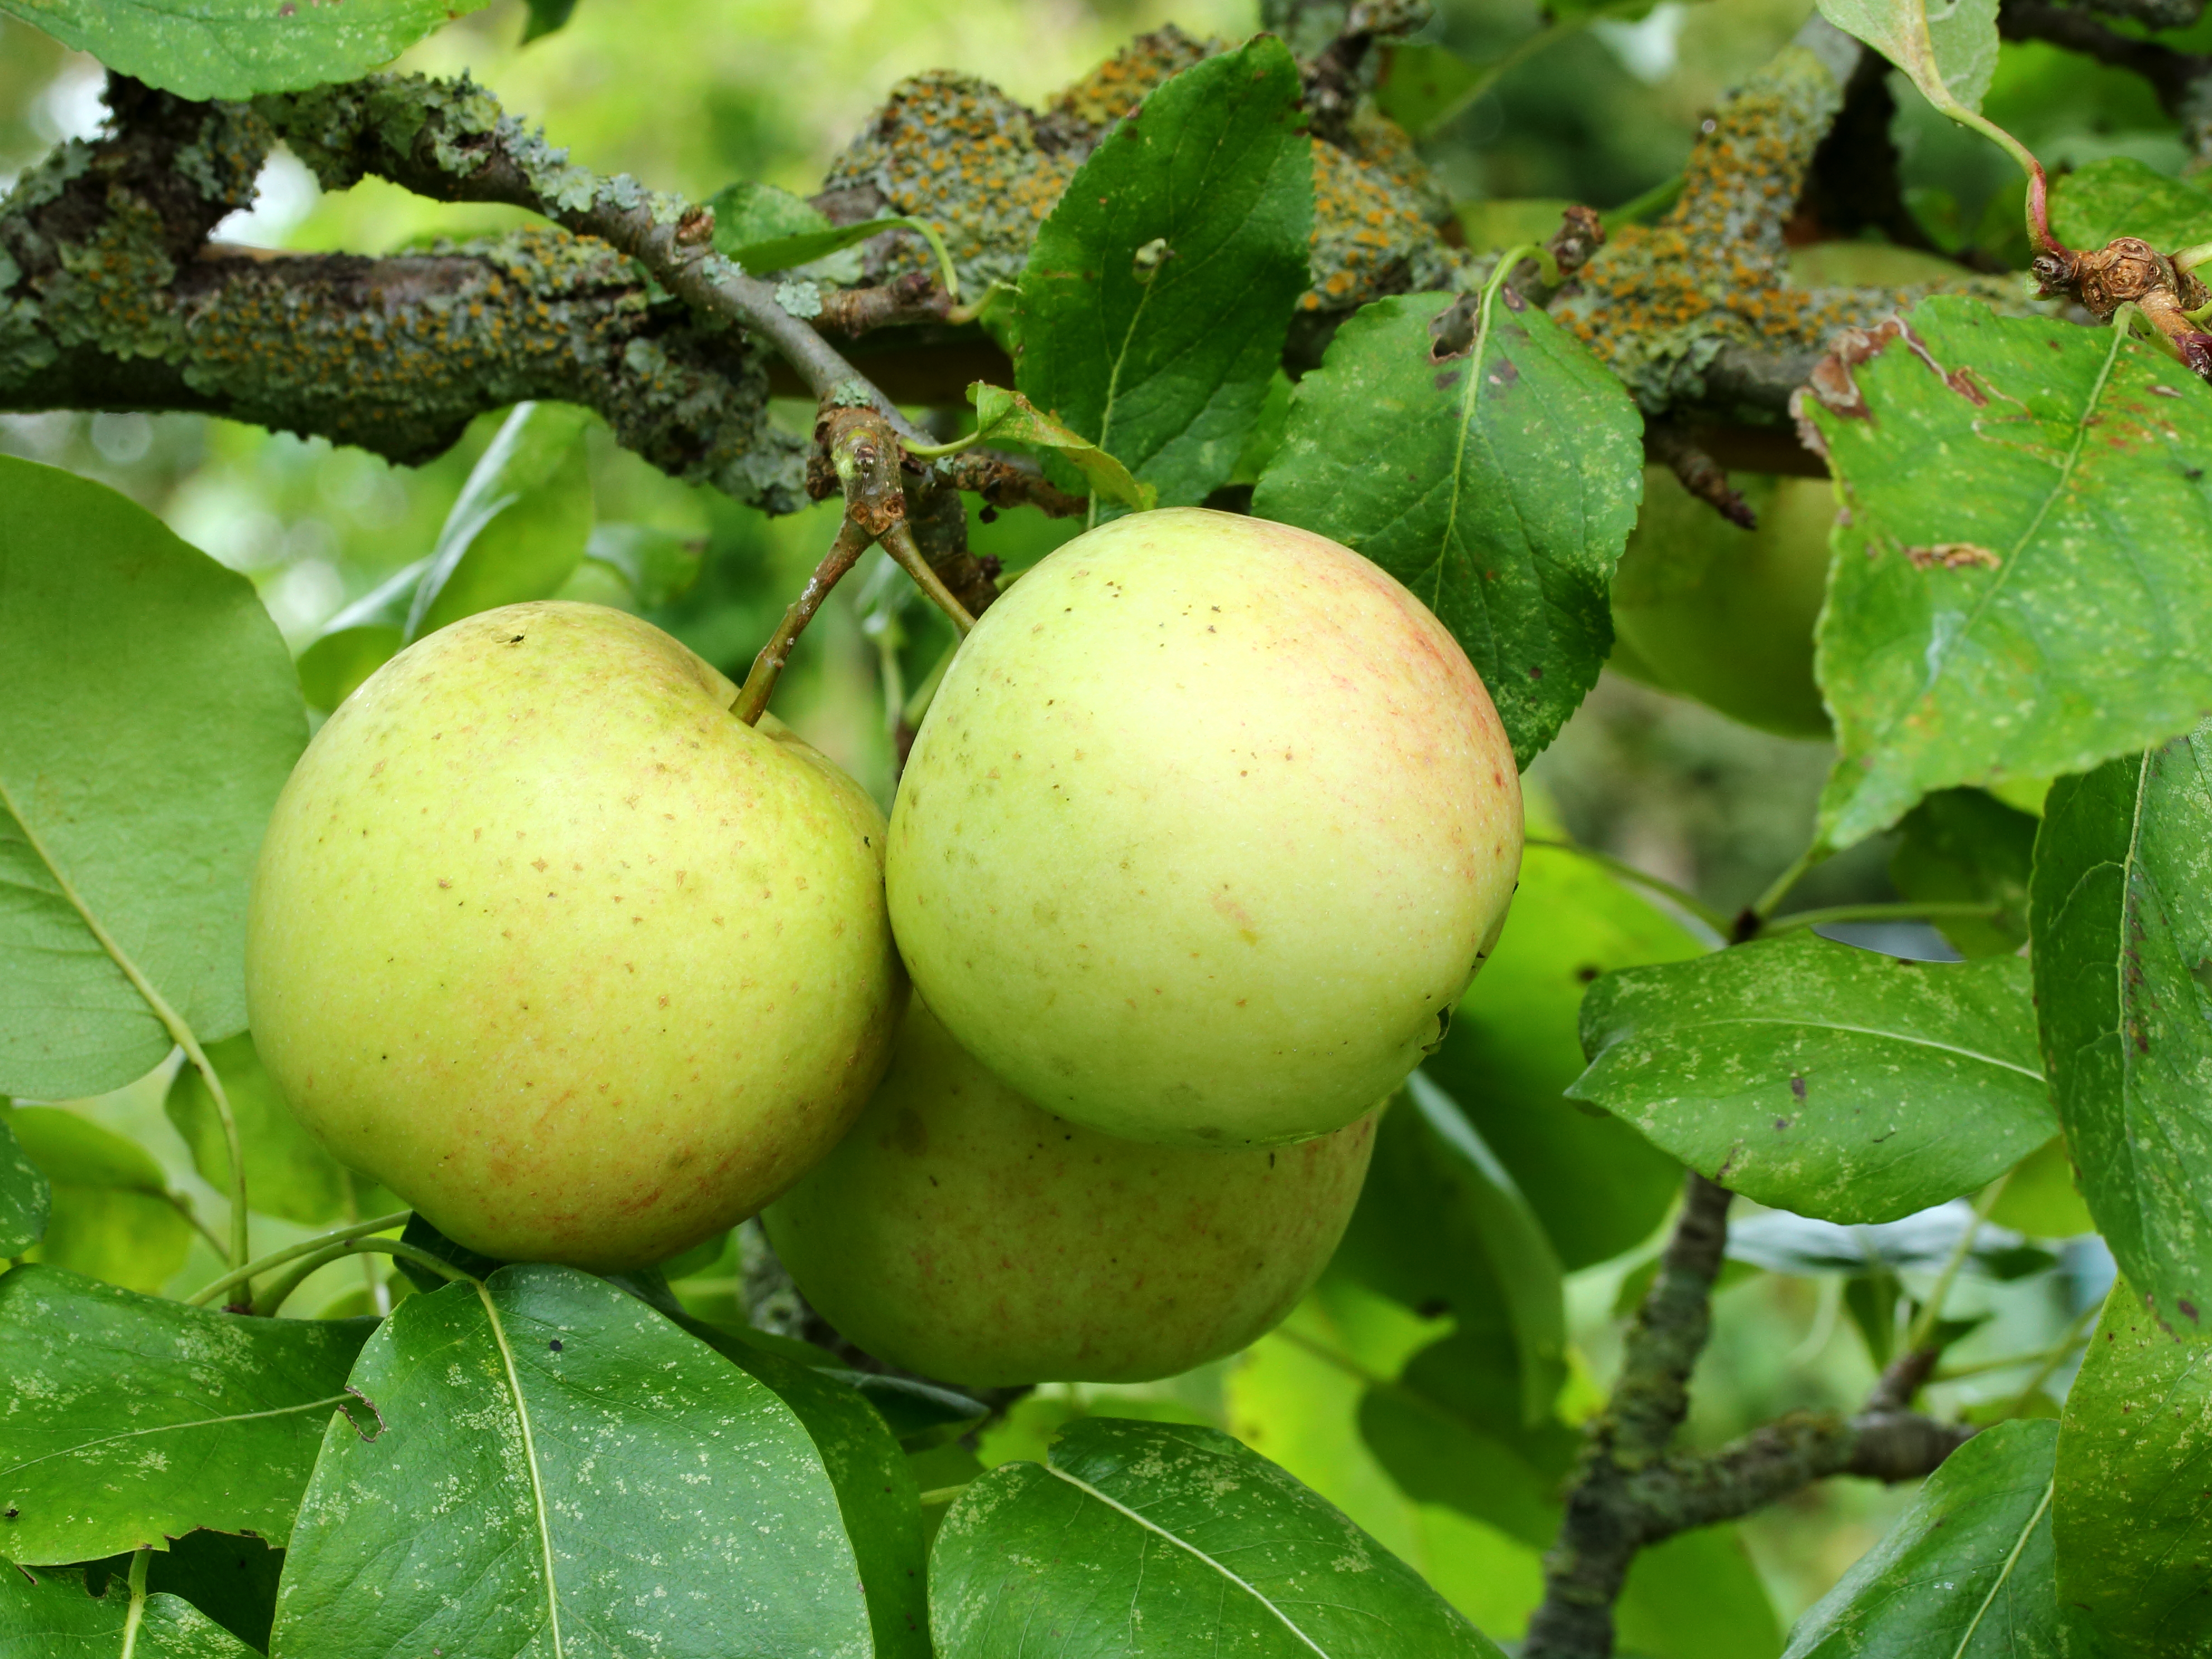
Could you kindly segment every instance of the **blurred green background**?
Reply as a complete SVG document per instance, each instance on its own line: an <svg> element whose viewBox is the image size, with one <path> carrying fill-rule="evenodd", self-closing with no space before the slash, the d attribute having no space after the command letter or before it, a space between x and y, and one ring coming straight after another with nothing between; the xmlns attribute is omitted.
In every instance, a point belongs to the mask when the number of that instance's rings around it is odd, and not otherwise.
<svg viewBox="0 0 2212 1659"><path fill-rule="evenodd" d="M899 77L939 65L979 73L1034 105L1139 31L1172 20L1194 34L1242 35L1257 26L1257 1L842 0L800 7L764 0L582 0L566 30L524 47L520 0L500 0L416 48L403 67L474 75L590 166L700 198L742 178L805 191ZM1552 197L1616 206L1679 170L1703 113L1802 24L1811 0L1705 0L1548 31L1528 0L1449 0L1425 36L1480 63L1520 54L1510 69L1423 145L1457 202ZM0 448L108 482L162 515L181 535L252 579L296 649L346 605L427 551L498 419L487 416L451 454L415 471L328 445L191 416L0 415ZM1385 1374L1437 1332L1349 1285L1331 1280L1282 1334L1237 1359L1149 1389L1047 1389L984 1440L984 1459L1033 1454L1054 1424L1085 1409L1191 1415L1230 1427L1339 1502L1501 1638L1515 1636L1537 1593L1536 1555L1478 1520L1403 1496L1362 1443L1354 1418L1363 1382L1322 1354L1355 1351ZM1530 776L1567 831L1731 911L1760 890L1806 842L1829 747L1771 737L1609 675ZM668 530L702 548L702 574L687 592L647 613L737 678L834 533L834 511L776 520L663 477L593 430L586 443L598 519ZM776 711L888 802L894 781L893 714L950 641L940 622L905 599L873 552L808 630L777 694ZM1690 1439L1709 1447L1786 1409L1855 1406L1874 1374L1836 1276L1749 1272L1718 1297L1717 1336L1698 1376ZM2058 167L2120 153L2178 172L2187 159L2179 135L2139 82L2043 47L2008 46L1987 109ZM524 216L500 209L437 207L375 182L328 198L281 154L264 176L262 204L218 232L240 243L370 252L504 228ZM1899 82L1898 131L1913 213L1940 247L2020 264L2017 176L1998 151L1936 118ZM1832 1481L1742 1526L1742 1539L1784 1628L1877 1538L1905 1494ZM0 187L53 143L98 126L100 70L21 24L0 18ZM2011 1281L1969 1276L1961 1301L1994 1316L1954 1357L1958 1364L2039 1348L2104 1287L2094 1241L2066 1247L2060 1269ZM1573 1352L1560 1413L1571 1421L1597 1401L1618 1352L1614 1298L1650 1246L1570 1277ZM140 1139L204 1218L223 1210L160 1107L165 1074L75 1109ZM1890 898L1886 842L1835 860L1798 890L1804 906ZM1018 568L1072 533L1024 510L975 525L975 546ZM2027 1379L2014 1367L1939 1388L1936 1404L2010 1403ZM1656 1626L1627 1634L1650 1653L1772 1653L1759 1636L1711 1647ZM362 1282L350 1262L294 1304L313 1311ZM196 1239L171 1288L213 1277L215 1253ZM1908 930L1872 942L1911 952L1942 951L1934 934ZM728 1255L694 1284L703 1296L738 1271ZM270 1249L303 1230L262 1220L256 1238ZM2026 1407L2049 1412L2063 1367ZM802 430L811 411L793 404L778 416Z"/></svg>

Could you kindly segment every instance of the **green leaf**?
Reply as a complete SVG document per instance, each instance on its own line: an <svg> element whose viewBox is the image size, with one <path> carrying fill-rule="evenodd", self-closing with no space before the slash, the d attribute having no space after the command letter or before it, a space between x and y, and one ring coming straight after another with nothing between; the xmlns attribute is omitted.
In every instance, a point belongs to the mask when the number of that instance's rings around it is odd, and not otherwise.
<svg viewBox="0 0 2212 1659"><path fill-rule="evenodd" d="M1914 308L1901 337L1854 369L1857 400L1830 392L1851 413L1807 400L1847 503L1819 635L1818 674L1837 721L1840 754L1821 802L1821 835L1831 847L1846 846L1896 821L1924 793L1957 785L2076 772L2190 729L2212 702L2212 560L2204 557L2204 520L2212 480L2212 389L2142 343L2055 320L1999 317L1971 299L1937 296Z"/></svg>
<svg viewBox="0 0 2212 1659"><path fill-rule="evenodd" d="M1955 949L1968 959L2015 952L2028 939L2028 883L2038 819L1978 789L1960 788L1931 793L1906 815L1899 826L1901 836L1890 860L1890 878L1902 898L1929 902L1985 902L1995 913L1990 920L1938 918L1934 924Z"/></svg>
<svg viewBox="0 0 2212 1659"><path fill-rule="evenodd" d="M43 1261L149 1294L159 1291L184 1265L194 1236L190 1222L169 1192L164 1170L139 1145L68 1109L20 1106L0 1111L27 1157L51 1184L51 1211L37 1253Z"/></svg>
<svg viewBox="0 0 2212 1659"><path fill-rule="evenodd" d="M766 1388L613 1285L569 1268L525 1265L405 1299L364 1347L351 1382L375 1407L384 1427L368 1441L334 1423L302 1503L285 1565L272 1649L289 1659L352 1659L363 1653L652 1652L672 1659L792 1653L854 1659L870 1651L868 1614L830 1481L800 1421Z"/></svg>
<svg viewBox="0 0 2212 1659"><path fill-rule="evenodd" d="M1996 1224L2039 1238L2067 1238L2095 1231L2095 1224L2080 1194L2071 1160L2063 1135L2053 1138L2014 1169L1989 1218Z"/></svg>
<svg viewBox="0 0 2212 1659"><path fill-rule="evenodd" d="M110 489L34 463L0 457L0 661L8 664L9 693L0 703L0 1093L58 1100L104 1092L143 1076L185 1035L216 1041L245 1028L243 953L247 884L268 814L306 739L306 720L287 649L250 582L177 538L154 516Z"/></svg>
<svg viewBox="0 0 2212 1659"><path fill-rule="evenodd" d="M499 606L550 596L574 572L586 546L593 517L592 493L583 452L584 436L594 416L580 405L526 402L516 406L475 467L449 514L413 595L404 632L410 641L465 617Z"/></svg>
<svg viewBox="0 0 2212 1659"><path fill-rule="evenodd" d="M1444 47L1431 43L1399 43L1387 46L1373 95L1381 112L1413 137L1425 137L1464 107L1469 95L1485 79L1485 70Z"/></svg>
<svg viewBox="0 0 2212 1659"><path fill-rule="evenodd" d="M1694 1169L1761 1203L1844 1224L1889 1221L1982 1187L2050 1138L2053 1123L2035 1050L2027 964L2013 957L1966 963L1923 963L1888 957L1799 932L1685 963L1610 974L1594 984L1583 1007L1583 1039L1592 1064L1569 1094L1612 1110Z"/></svg>
<svg viewBox="0 0 2212 1659"><path fill-rule="evenodd" d="M46 1229L52 1197L48 1180L24 1152L4 1113L0 1113L0 1258L17 1256L39 1242Z"/></svg>
<svg viewBox="0 0 2212 1659"><path fill-rule="evenodd" d="M2094 161L2053 180L2051 214L2053 234L2068 246L2100 249L2123 234L2140 237L2162 251L2174 251L2212 238L2212 195L2192 181L2171 177L2130 156L2112 156Z"/></svg>
<svg viewBox="0 0 2212 1659"><path fill-rule="evenodd" d="M1620 383L1543 312L1504 290L1480 311L1471 346L1439 362L1431 325L1455 302L1446 295L1400 295L1367 306L1340 328L1321 367L1298 384L1285 441L1256 488L1253 512L1332 537L1381 565L1424 600L1453 633L1483 678L1524 769L1593 686L1613 641L1607 586L1635 518L1644 481L1640 416Z"/></svg>
<svg viewBox="0 0 2212 1659"><path fill-rule="evenodd" d="M954 1439L992 1414L988 1406L957 1391L911 1377L818 1367L831 1379L859 1393L884 1419L890 1432L909 1453Z"/></svg>
<svg viewBox="0 0 2212 1659"><path fill-rule="evenodd" d="M235 99L349 80L391 59L454 17L479 9L489 0L349 0L342 8L305 0L0 0L0 11L10 12L73 48L90 52L109 68L188 99Z"/></svg>
<svg viewBox="0 0 2212 1659"><path fill-rule="evenodd" d="M1021 279L1019 389L1034 404L1126 461L1167 506L1196 503L1229 477L1265 402L1294 307L1308 284L1308 244L1313 221L1312 149L1303 129L1298 68L1279 40L1260 34L1242 48L1203 60L1160 84L1092 150L1038 232Z"/></svg>
<svg viewBox="0 0 2212 1659"><path fill-rule="evenodd" d="M713 237L714 249L752 273L763 274L816 264L889 229L913 227L911 219L890 217L840 228L806 200L774 185L744 180L718 192L706 204L715 213ZM853 254L820 269L823 278L848 284L861 280L860 256Z"/></svg>
<svg viewBox="0 0 2212 1659"><path fill-rule="evenodd" d="M883 1417L862 1394L813 1368L756 1346L743 1336L679 1313L670 1314L674 1322L775 1392L805 1427L835 1488L842 1524L856 1559L868 1607L875 1659L930 1659L922 1518L914 1469Z"/></svg>
<svg viewBox="0 0 2212 1659"><path fill-rule="evenodd" d="M1336 1258L1340 1267L1372 1289L1427 1316L1455 1312L1463 1323L1496 1323L1508 1337L1501 1351L1517 1358L1513 1422L1533 1425L1547 1419L1565 1373L1565 1321L1560 1264L1550 1240L1510 1175L1450 1096L1418 1071L1382 1116L1366 1183Z"/></svg>
<svg viewBox="0 0 2212 1659"><path fill-rule="evenodd" d="M573 14L578 0L526 0L528 15L520 43L525 45L556 32L566 26Z"/></svg>
<svg viewBox="0 0 2212 1659"><path fill-rule="evenodd" d="M1358 1427L1370 1449L1407 1497L1456 1509L1538 1550L1548 1548L1557 1537L1561 1510L1558 1497L1582 1443L1581 1434L1553 1416L1549 1398L1540 1418L1531 1420L1522 1410L1523 1386L1510 1332L1462 1322L1460 1331L1415 1354L1393 1384L1370 1388L1359 1403Z"/></svg>
<svg viewBox="0 0 2212 1659"><path fill-rule="evenodd" d="M2208 1432L2212 1431L2212 1341L2170 1330L2149 1313L2127 1279L2116 1281L2066 1401L2057 1439L2054 1526L2060 1596L2082 1611L2117 1651L2196 1659L2212 1653L2212 1523L2203 1492Z"/></svg>
<svg viewBox="0 0 2212 1659"><path fill-rule="evenodd" d="M332 710L406 642L405 628L416 590L431 562L428 555L396 572L379 586L336 614L301 654L296 669L306 701L318 709Z"/></svg>
<svg viewBox="0 0 2212 1659"><path fill-rule="evenodd" d="M276 1547L285 1544L326 1423L349 1437L356 1432L340 1402L373 1433L371 1413L347 1400L345 1376L374 1322L315 1322L236 1316L132 1293L49 1267L27 1266L0 1276L0 1371L16 1383L0 1425L0 1551L18 1564L79 1561L164 1543L198 1527L255 1534Z"/></svg>
<svg viewBox="0 0 2212 1659"><path fill-rule="evenodd" d="M2056 1424L2043 1420L2000 1423L1965 1443L1931 1475L1893 1528L1796 1626L1783 1659L1887 1659L1901 1654L1941 1656L1942 1659L2059 1659L2065 1654L2054 1581L2051 1510Z"/></svg>
<svg viewBox="0 0 2212 1659"><path fill-rule="evenodd" d="M111 1577L104 1595L88 1595L82 1571L41 1569L36 1571L0 1568L0 1659L254 1659L253 1650L175 1595L157 1592L139 1599L135 1608L127 1583Z"/></svg>
<svg viewBox="0 0 2212 1659"><path fill-rule="evenodd" d="M2080 1176L2081 1192L2123 1272L2167 1318L2194 1327L2212 1303L2212 727L2053 786L2038 843L2032 896L2035 987L2053 1098Z"/></svg>
<svg viewBox="0 0 2212 1659"><path fill-rule="evenodd" d="M1818 0L1820 12L1838 27L1871 46L1905 73L1931 104L1948 113L1955 107L1978 111L1993 81L2000 52L1995 0Z"/></svg>
<svg viewBox="0 0 2212 1659"><path fill-rule="evenodd" d="M1092 491L1108 499L1142 511L1157 505L1158 490L1152 483L1139 483L1120 461L1056 420L1040 413L1023 395L977 381L969 387L968 397L977 410L976 441L988 442L1011 441L1050 449L1062 457L1080 473Z"/></svg>
<svg viewBox="0 0 2212 1659"><path fill-rule="evenodd" d="M197 1528L169 1540L167 1547L151 1554L144 1585L149 1593L167 1592L182 1599L259 1655L266 1652L284 1553L256 1538ZM127 1578L133 1556L122 1553L85 1568L87 1583L107 1589Z"/></svg>
<svg viewBox="0 0 2212 1659"><path fill-rule="evenodd" d="M1622 1121L1570 1102L1565 1092L1584 1069L1577 1018L1584 990L1604 971L1699 957L1706 948L1687 928L1587 858L1568 849L1531 845L1523 854L1515 903L1496 945L1454 1014L1443 1043L1422 1068L1449 1092L1517 1182L1569 1273L1611 1258L1640 1243L1657 1226L1680 1189L1681 1166Z"/></svg>
<svg viewBox="0 0 2212 1659"><path fill-rule="evenodd" d="M690 591L699 577L705 543L657 526L628 523L600 523L593 525L586 545L584 560L605 565L619 574L641 608L655 609L669 605Z"/></svg>
<svg viewBox="0 0 2212 1659"><path fill-rule="evenodd" d="M223 1084L245 1152L248 1189L253 1210L311 1227L330 1224L346 1212L348 1173L300 1123L260 1060L249 1033L208 1047L207 1056ZM177 1070L165 1097L165 1112L190 1148L198 1173L218 1191L229 1191L232 1176L228 1144L212 1096L198 1068L186 1064Z"/></svg>
<svg viewBox="0 0 2212 1659"><path fill-rule="evenodd" d="M1051 1449L1049 1463L1009 1462L976 1480L946 1514L930 1559L932 1628L940 1659L997 1659L1034 1651L1046 1632L1055 1652L1170 1656L1217 1650L1261 1659L1307 1659L1318 1651L1340 1659L1431 1659L1432 1655L1499 1657L1498 1651L1394 1555L1279 1468L1218 1432L1200 1427L1093 1418L1071 1424Z"/></svg>

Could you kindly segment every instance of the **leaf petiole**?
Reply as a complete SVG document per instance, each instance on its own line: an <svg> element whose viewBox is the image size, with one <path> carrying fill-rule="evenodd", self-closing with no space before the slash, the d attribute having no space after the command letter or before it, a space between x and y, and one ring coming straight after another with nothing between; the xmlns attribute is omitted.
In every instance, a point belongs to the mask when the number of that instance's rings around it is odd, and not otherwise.
<svg viewBox="0 0 2212 1659"><path fill-rule="evenodd" d="M467 1282L483 1289L482 1280L428 1251L402 1241L364 1236L335 1243L302 1259L257 1297L252 1310L258 1316L272 1317L309 1277L324 1267L350 1255L368 1253L385 1254L425 1267L453 1282Z"/></svg>
<svg viewBox="0 0 2212 1659"><path fill-rule="evenodd" d="M187 1305L205 1305L223 1292L245 1283L264 1273L313 1253L334 1242L355 1238L404 1226L412 1212L404 1210L318 1234L232 1270L185 1298Z"/></svg>

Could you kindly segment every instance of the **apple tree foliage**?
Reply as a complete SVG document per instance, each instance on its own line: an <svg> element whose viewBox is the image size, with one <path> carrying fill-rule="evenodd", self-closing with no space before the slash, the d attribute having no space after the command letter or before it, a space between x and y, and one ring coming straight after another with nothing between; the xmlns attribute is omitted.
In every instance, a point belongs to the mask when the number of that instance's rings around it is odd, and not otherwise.
<svg viewBox="0 0 2212 1659"><path fill-rule="evenodd" d="M1814 842L1765 900L1738 919L1649 886L1552 837L1529 848L1514 916L1446 1035L1384 1117L1365 1196L1322 1285L1251 1373L1254 1399L1305 1364L1408 1522L1551 1551L1525 1652L1771 1658L1784 1641L1728 1523L1830 1475L1923 1480L1896 1526L1786 1637L1790 1655L2212 1655L2212 389L2148 331L2079 313L1909 292L1833 343L1793 404L1838 504L1816 670L1838 749ZM449 621L520 599L573 596L647 606L696 574L676 538L593 519L581 400L514 404L428 551L331 620L295 659L244 579L112 490L56 469L0 459L0 1656L1167 1656L1200 1653L1423 1659L1501 1651L1430 1577L1243 1439L1187 1424L1089 1417L1025 1457L978 1462L975 1431L1006 1408L751 1327L729 1298L680 1295L700 1263L601 1277L471 1256L334 1162L290 1118L246 1030L241 942L248 871L312 711L332 708L380 663ZM1453 283L1402 283L1350 313L1315 356L1303 323L1321 209L1310 126L1341 123L1347 98L1419 130L1477 84L1475 72L1425 45L1389 46L1387 6L1191 55L1054 187L1018 266L967 275L924 320L1008 349L1010 387L970 394L993 442L1029 446L1014 499L1071 498L1092 520L1150 503L1239 505L1337 538L1395 574L1444 621L1486 679L1524 767L1577 709L1612 647L1608 584L1635 520L1647 447L1672 442L1651 376L1547 301L1589 246L1462 262ZM675 199L600 179L483 109L481 89L349 82L469 7L445 0L0 0L0 6L187 108L255 99L329 176L380 171L415 187L532 207L643 264L663 316L715 294L685 285ZM1812 1413L1695 1456L1672 1442L1717 1279L1777 1271L1832 1279L1885 1366L1868 1410L1848 1422ZM1917 1411L1960 1274L2036 1272L2051 1258L2001 1228L2046 1238L2095 1228L2121 1269L2057 1422L2020 1419L1969 1437ZM714 198L714 253L737 320L802 374L830 360L812 320L877 291L857 250L938 234L927 214L834 222L816 206L742 180ZM1884 52L1940 107L1973 125L1997 45L1995 5L1823 0L1830 19L1772 83ZM1966 959L1910 964L1849 947L1778 913L1801 872L1887 831L1905 902L1938 921ZM163 1294L206 1230L143 1148L57 1104L175 1066L166 1103L199 1173L233 1196L228 1273L186 1299ZM2060 181L2049 223L2059 240L2095 248L2126 235L2170 252L2212 237L2212 194L2134 161L2096 161ZM1569 1278L1677 1218L1668 1247L1622 1293L1636 1315L1611 1400L1564 1416ZM126 319L48 325L0 245L0 388L34 380L66 351L131 356ZM283 1304L304 1273L350 1250L397 1255L405 1294L305 1317ZM827 410L868 405L866 380L811 381ZM305 1237L257 1255L254 1218ZM1729 1192L1768 1211L1726 1231Z"/></svg>

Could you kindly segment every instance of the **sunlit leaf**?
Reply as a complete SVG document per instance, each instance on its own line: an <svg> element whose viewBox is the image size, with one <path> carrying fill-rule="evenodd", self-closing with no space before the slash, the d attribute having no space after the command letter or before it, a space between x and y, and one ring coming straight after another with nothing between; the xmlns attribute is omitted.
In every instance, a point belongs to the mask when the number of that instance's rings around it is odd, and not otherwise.
<svg viewBox="0 0 2212 1659"><path fill-rule="evenodd" d="M302 0L0 0L0 11L10 12L74 48L91 52L110 69L190 99L235 99L349 80L382 64L455 17L481 9L489 0L349 0L343 6Z"/></svg>
<svg viewBox="0 0 2212 1659"><path fill-rule="evenodd" d="M1139 483L1121 462L1057 420L1039 412L1022 394L978 382L969 387L969 400L976 407L976 438L982 442L1014 442L1054 450L1080 472L1092 490L1109 500L1144 511L1157 504L1158 490L1152 483Z"/></svg>
<svg viewBox="0 0 2212 1659"><path fill-rule="evenodd" d="M185 1032L213 1042L245 1028L244 936L247 882L273 801L306 741L306 720L287 649L250 582L177 538L161 521L115 491L52 467L0 456L0 653L10 684L0 704L0 1093L58 1100L100 1093L136 1079L161 1060Z"/></svg>
<svg viewBox="0 0 2212 1659"><path fill-rule="evenodd" d="M38 1250L42 1261L145 1293L158 1292L183 1266L193 1239L191 1225L170 1194L166 1174L155 1158L137 1143L70 1109L19 1105L0 1112L29 1162L43 1174L51 1188L51 1209Z"/></svg>
<svg viewBox="0 0 2212 1659"><path fill-rule="evenodd" d="M1419 596L1454 634L1484 679L1522 767L1544 748L1592 686L1613 641L1607 586L1635 518L1643 485L1642 419L1620 383L1545 313L1505 289L1476 316L1472 339L1454 356L1431 330L1455 302L1448 295L1403 295L1370 304L1340 329L1321 367L1298 384L1285 440L1255 489L1253 512L1330 536L1380 564Z"/></svg>
<svg viewBox="0 0 2212 1659"><path fill-rule="evenodd" d="M1279 40L1261 34L1240 49L1202 60L1155 88L1085 160L1036 237L1020 284L1023 346L1018 386L1033 404L1121 460L1168 505L1194 504L1229 477L1265 402L1295 304L1306 288L1313 199L1311 144L1304 133L1298 68Z"/></svg>

